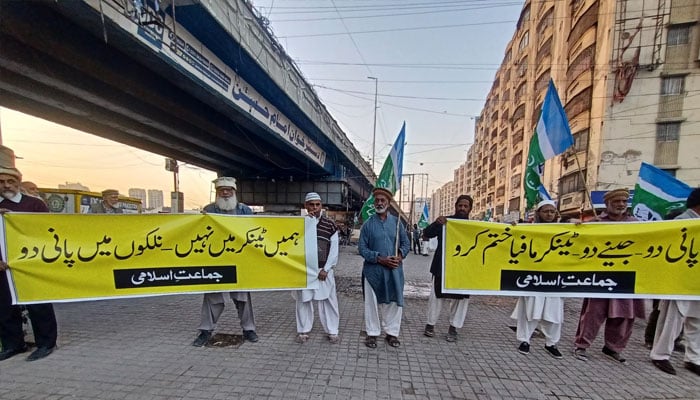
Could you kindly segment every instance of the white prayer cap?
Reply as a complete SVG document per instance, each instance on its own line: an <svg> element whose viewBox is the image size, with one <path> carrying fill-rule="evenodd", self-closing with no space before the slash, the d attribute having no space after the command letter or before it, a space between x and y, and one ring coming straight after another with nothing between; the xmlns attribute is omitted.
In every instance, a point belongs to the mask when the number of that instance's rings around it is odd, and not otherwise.
<svg viewBox="0 0 700 400"><path fill-rule="evenodd" d="M219 177L213 181L214 184L217 189L221 187L230 187L234 189L232 190L237 190L236 179L232 177Z"/></svg>
<svg viewBox="0 0 700 400"><path fill-rule="evenodd" d="M305 202L313 201L316 200L321 201L321 198L319 194L315 192L311 192L307 193L305 198Z"/></svg>
<svg viewBox="0 0 700 400"><path fill-rule="evenodd" d="M544 206L546 205L550 205L556 208L556 204L554 200L543 200L537 204L536 210L538 210Z"/></svg>

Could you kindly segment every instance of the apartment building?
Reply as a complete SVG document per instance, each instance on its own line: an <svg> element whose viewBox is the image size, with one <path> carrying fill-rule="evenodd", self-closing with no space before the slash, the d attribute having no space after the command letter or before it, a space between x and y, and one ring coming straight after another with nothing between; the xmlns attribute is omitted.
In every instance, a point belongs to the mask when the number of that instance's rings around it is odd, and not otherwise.
<svg viewBox="0 0 700 400"><path fill-rule="evenodd" d="M468 152L466 162L457 169L452 187L461 187L475 198L473 217L481 217L489 210L497 220L509 220L526 217L523 184L523 174L527 161L528 145L536 124L549 80L554 81L569 119L575 143L567 152L546 162L542 181L552 197L558 200L560 211L564 216L577 216L601 205L603 192L620 187L634 188L641 161L656 165L692 186L700 185L700 162L698 125L700 116L700 0L601 0L529 1L525 2L513 37L506 49L483 109L475 124L475 140Z"/></svg>

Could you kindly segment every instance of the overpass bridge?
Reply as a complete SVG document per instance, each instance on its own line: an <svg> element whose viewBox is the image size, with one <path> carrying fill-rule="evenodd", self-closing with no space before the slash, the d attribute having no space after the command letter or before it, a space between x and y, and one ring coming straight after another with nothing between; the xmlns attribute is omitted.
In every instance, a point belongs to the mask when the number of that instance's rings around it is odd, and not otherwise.
<svg viewBox="0 0 700 400"><path fill-rule="evenodd" d="M357 151L269 30L265 21L246 0L44 0L0 1L0 105L126 144L239 178L239 200L273 210L298 210L307 191L318 191L332 210L359 210L375 179L371 166Z"/></svg>

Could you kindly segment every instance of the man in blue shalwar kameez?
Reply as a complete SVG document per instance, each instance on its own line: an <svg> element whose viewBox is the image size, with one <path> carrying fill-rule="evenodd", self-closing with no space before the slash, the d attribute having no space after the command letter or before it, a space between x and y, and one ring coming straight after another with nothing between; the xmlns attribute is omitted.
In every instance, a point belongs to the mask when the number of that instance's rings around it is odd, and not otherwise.
<svg viewBox="0 0 700 400"><path fill-rule="evenodd" d="M386 342L393 347L400 347L400 342L398 338L402 318L404 277L402 261L410 250L410 244L405 228L396 217L388 212L392 194L389 190L382 188L373 189L375 213L362 226L358 245L360 254L364 259L362 275L363 279L365 314L365 323L367 335L365 343L367 347L376 348L377 344L377 337L381 334L382 326L386 334Z"/></svg>

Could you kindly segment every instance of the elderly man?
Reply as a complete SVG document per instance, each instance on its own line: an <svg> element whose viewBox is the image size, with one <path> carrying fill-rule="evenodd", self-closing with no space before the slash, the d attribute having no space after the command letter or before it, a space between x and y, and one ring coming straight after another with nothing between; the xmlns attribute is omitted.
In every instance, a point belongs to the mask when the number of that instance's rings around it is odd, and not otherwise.
<svg viewBox="0 0 700 400"><path fill-rule="evenodd" d="M12 304L12 300L5 270L10 267L4 262L0 260L0 339L3 350L0 354L0 360L4 360L27 351L22 324L21 307ZM41 359L51 354L56 347L57 333L57 325L53 307L51 303L47 304L32 304L26 306L31 322L37 349L27 357L27 361L33 361ZM46 204L38 198L21 194L20 189L21 175L15 167L0 167L0 186L2 199L0 203L0 214L12 211L23 212L49 212Z"/></svg>
<svg viewBox="0 0 700 400"><path fill-rule="evenodd" d="M589 358L586 351L590 346L597 335L601 326L605 323L604 339L605 343L602 352L617 362L623 363L627 361L619 355L626 347L632 333L634 318L645 318L644 301L640 299L619 299L585 298L583 303L574 343L575 344L574 355L577 359L585 361ZM637 220L628 214L627 210L628 206L629 193L628 189L616 189L606 193L603 198L607 209L598 217L597 221L610 222L625 222Z"/></svg>
<svg viewBox="0 0 700 400"><path fill-rule="evenodd" d="M468 307L469 295L464 295L446 294L442 293L442 256L443 226L447 223L447 218L464 219L468 219L472 206L473 199L468 195L460 195L455 202L455 211L453 215L448 217L440 216L430 225L423 232L423 237L428 238L437 237L438 243L431 265L430 271L433 276L433 283L429 299L427 322L424 333L425 337L434 337L434 327L439 317L444 300L449 300L450 314L449 320L450 324L446 338L447 342L455 342L458 337L457 329L462 328L466 317Z"/></svg>
<svg viewBox="0 0 700 400"><path fill-rule="evenodd" d="M119 192L114 189L107 189L102 192L102 199L100 202L92 204L89 209L89 213L104 214L123 213L123 209L119 207Z"/></svg>
<svg viewBox="0 0 700 400"><path fill-rule="evenodd" d="M682 300L661 300L659 307L659 316L650 357L654 365L664 372L675 375L676 371L669 360L674 349L674 341L679 335L683 327L685 331L686 341L684 364L687 369L700 376L700 301ZM700 219L700 188L696 188L690 194L686 202L687 210L675 219Z"/></svg>
<svg viewBox="0 0 700 400"><path fill-rule="evenodd" d="M377 348L377 338L384 326L387 343L393 347L400 347L400 342L398 338L402 319L404 277L402 261L410 251L410 245L406 230L397 217L390 214L388 209L393 195L388 189L378 187L373 190L375 213L362 226L358 245L360 254L364 259L362 277L364 291L365 321L367 336L364 344L370 348Z"/></svg>
<svg viewBox="0 0 700 400"><path fill-rule="evenodd" d="M213 181L216 192L216 202L204 207L203 212L210 213L236 215L253 215L252 210L246 205L237 201L236 192L237 188L235 179L231 177L219 177ZM225 304L224 292L204 294L198 337L193 341L192 346L201 347L208 343L216 326L218 320L224 310ZM255 329L254 316L250 292L228 292L237 310L243 332L244 339L250 342L257 342L258 338Z"/></svg>
<svg viewBox="0 0 700 400"><path fill-rule="evenodd" d="M316 302L318 306L319 319L330 343L335 344L339 343L338 329L339 323L339 312L333 268L338 262L339 234L336 224L331 220L321 214L322 208L322 201L319 193L311 192L306 195L304 204L309 218L312 218L316 226L317 238L317 250L319 271L318 275L319 285L318 289L307 289L293 292L296 303L297 341L302 344L307 341L313 325L314 315L312 300Z"/></svg>
<svg viewBox="0 0 700 400"><path fill-rule="evenodd" d="M23 193L34 197L41 198L41 193L38 188L38 187L34 182L28 181L22 181L20 187L20 191Z"/></svg>

